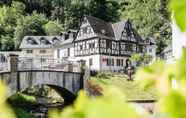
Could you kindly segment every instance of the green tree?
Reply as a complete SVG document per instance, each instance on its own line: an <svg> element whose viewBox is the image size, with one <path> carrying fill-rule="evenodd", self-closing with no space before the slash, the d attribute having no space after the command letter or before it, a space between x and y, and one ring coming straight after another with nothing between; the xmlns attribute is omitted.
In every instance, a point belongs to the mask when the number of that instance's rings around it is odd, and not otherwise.
<svg viewBox="0 0 186 118"><path fill-rule="evenodd" d="M48 21L47 20L47 19L44 14L38 14L35 12L31 15L23 17L18 20L16 29L14 35L15 40L14 38L16 48L18 48L19 45L24 36L29 35L46 35L44 30L43 27Z"/></svg>
<svg viewBox="0 0 186 118"><path fill-rule="evenodd" d="M24 12L24 8L25 8L24 4L23 4L19 2L12 2L11 6L4 6L0 8L0 32L1 30L0 36L1 40L0 38L1 44L1 50L14 50L14 46L13 39L14 35L13 35L15 30L16 24L18 19L23 16Z"/></svg>
<svg viewBox="0 0 186 118"><path fill-rule="evenodd" d="M1 43L2 47L1 45L1 50L5 51L10 50L14 50L14 42L13 38L7 35L6 36L2 36L1 39Z"/></svg>
<svg viewBox="0 0 186 118"><path fill-rule="evenodd" d="M44 25L44 27L46 34L51 36L52 35L59 35L62 30L63 32L62 26L56 21L49 21L48 23Z"/></svg>
<svg viewBox="0 0 186 118"><path fill-rule="evenodd" d="M162 41L165 44L167 44L167 40L170 40L171 38L171 31L169 14L168 9L168 0L127 0L123 1L121 0L120 3L122 9L121 10L122 14L121 19L131 19L134 25L134 26L137 30L142 36L143 37L155 37L153 38L157 39L157 44L158 46L162 45ZM159 54L162 50L158 50Z"/></svg>
<svg viewBox="0 0 186 118"><path fill-rule="evenodd" d="M110 0L66 0L62 1L58 0L53 0L53 4L55 7L55 8L52 12L52 18L53 18L60 21L60 23L64 24L65 29L74 28L78 28L81 18L85 15L91 15L102 19L106 21L113 22L119 20L120 13L119 12L119 5L116 1Z"/></svg>

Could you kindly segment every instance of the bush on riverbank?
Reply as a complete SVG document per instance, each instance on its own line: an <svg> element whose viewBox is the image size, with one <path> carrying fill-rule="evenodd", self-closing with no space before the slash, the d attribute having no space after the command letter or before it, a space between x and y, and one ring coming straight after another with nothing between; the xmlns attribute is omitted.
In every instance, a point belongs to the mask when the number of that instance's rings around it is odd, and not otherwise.
<svg viewBox="0 0 186 118"><path fill-rule="evenodd" d="M12 107L13 110L17 117L18 118L36 118L36 117L24 109L16 107Z"/></svg>
<svg viewBox="0 0 186 118"><path fill-rule="evenodd" d="M20 104L27 103L28 104L32 104L36 103L36 98L33 96L27 95L19 92L9 98L9 101L12 102Z"/></svg>

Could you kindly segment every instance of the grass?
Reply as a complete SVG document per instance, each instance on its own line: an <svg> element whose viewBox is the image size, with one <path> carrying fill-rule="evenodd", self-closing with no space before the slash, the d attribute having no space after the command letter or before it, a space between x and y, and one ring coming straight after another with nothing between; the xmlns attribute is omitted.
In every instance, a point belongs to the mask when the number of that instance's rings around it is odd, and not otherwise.
<svg viewBox="0 0 186 118"><path fill-rule="evenodd" d="M117 74L118 75L114 74L106 74L106 75L104 74L102 78L102 75L99 75L95 77L91 77L91 80L102 87L103 87L103 88L111 86L115 86L122 91L125 96L126 96L127 100L156 100L157 98L157 93L155 89L155 87L151 87L147 89L142 88L138 82L134 80L135 81L127 81L126 76L127 75ZM103 90L103 95L104 93L104 89ZM106 76L108 77L105 77Z"/></svg>

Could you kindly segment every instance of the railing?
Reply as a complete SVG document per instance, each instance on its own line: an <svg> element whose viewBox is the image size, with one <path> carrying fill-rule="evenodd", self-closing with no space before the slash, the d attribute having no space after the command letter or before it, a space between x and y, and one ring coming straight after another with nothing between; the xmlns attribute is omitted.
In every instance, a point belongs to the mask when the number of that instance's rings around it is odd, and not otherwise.
<svg viewBox="0 0 186 118"><path fill-rule="evenodd" d="M16 67L18 71L31 70L49 70L62 71L79 72L82 70L80 68L81 66L79 62L72 61L68 61L59 59L43 58L23 58L19 57L18 59L17 57L17 67ZM3 62L5 63L0 62L0 72L5 71L10 71L10 64L7 62Z"/></svg>
<svg viewBox="0 0 186 118"><path fill-rule="evenodd" d="M0 62L0 71L8 71L9 69L8 63L6 62Z"/></svg>
<svg viewBox="0 0 186 118"><path fill-rule="evenodd" d="M49 70L64 71L79 72L80 70L80 64L77 62L67 61L59 59L55 59L43 58L18 58L18 70Z"/></svg>

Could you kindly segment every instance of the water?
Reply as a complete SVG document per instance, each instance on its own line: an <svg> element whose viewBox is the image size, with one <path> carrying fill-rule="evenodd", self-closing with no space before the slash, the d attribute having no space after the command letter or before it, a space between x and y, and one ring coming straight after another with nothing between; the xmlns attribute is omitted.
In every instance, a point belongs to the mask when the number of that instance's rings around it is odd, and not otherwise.
<svg viewBox="0 0 186 118"><path fill-rule="evenodd" d="M37 97L37 103L33 104L23 103L19 104L21 103L17 104L19 103L13 103L13 106L16 107L20 108L28 112L32 115L36 117L34 118L47 118L48 112L49 110L54 109L62 110L64 107L64 102L48 103L52 101L51 100L50 98L42 97Z"/></svg>

